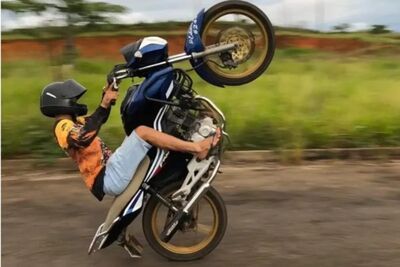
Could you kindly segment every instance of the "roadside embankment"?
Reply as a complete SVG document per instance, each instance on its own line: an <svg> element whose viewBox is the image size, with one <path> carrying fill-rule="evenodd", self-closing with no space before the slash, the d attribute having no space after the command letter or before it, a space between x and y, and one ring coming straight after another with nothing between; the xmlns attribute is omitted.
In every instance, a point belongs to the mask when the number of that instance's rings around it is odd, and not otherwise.
<svg viewBox="0 0 400 267"><path fill-rule="evenodd" d="M256 164L260 165L270 163L293 164L300 164L304 162L322 160L354 160L383 161L400 159L400 147L383 147L381 148L365 148L343 149L310 149L302 151L288 150L275 151L269 150L237 151L227 151L223 157L223 164ZM76 165L70 158L47 158L45 159L6 159L1 161L1 170L3 175L7 175L12 173L25 172L34 169L43 169L63 171L71 171L76 170Z"/></svg>

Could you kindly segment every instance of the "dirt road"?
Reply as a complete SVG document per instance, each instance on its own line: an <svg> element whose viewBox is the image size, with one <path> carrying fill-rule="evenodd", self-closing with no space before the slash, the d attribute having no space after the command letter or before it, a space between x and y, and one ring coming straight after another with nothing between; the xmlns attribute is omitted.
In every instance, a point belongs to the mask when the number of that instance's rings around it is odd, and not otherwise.
<svg viewBox="0 0 400 267"><path fill-rule="evenodd" d="M113 246L90 256L86 255L87 247L97 227L104 219L110 199L99 203L88 193L76 173L62 173L55 171L36 170L32 172L2 173L2 266L175 266L286 266L336 266L400 266L400 161L380 163L358 162L320 162L296 166L285 166L272 164L258 165L225 165L215 185L225 199L228 208L229 224L225 237L217 249L203 260L187 263L176 263L167 261L153 252L143 237L138 219L131 228L145 247L144 258L134 261L119 247Z"/></svg>

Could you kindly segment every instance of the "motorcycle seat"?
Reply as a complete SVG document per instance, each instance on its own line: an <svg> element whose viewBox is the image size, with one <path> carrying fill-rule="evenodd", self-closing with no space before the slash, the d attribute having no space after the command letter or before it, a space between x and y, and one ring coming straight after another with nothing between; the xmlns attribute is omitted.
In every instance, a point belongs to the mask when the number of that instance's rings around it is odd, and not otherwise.
<svg viewBox="0 0 400 267"><path fill-rule="evenodd" d="M109 210L105 221L102 229L108 229L110 225L112 225L114 221L123 211L134 195L140 188L144 179L150 164L150 160L147 155L141 162L138 167L131 181L123 192L114 199L112 204Z"/></svg>

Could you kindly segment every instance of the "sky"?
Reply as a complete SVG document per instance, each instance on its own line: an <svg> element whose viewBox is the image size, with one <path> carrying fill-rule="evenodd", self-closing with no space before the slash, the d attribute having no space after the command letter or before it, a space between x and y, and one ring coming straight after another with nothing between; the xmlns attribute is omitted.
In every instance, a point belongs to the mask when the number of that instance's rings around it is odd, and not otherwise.
<svg viewBox="0 0 400 267"><path fill-rule="evenodd" d="M332 29L333 26L343 23L349 23L352 30L363 30L374 24L381 24L389 26L390 29L400 32L400 0L250 0L250 2L261 8L267 15L273 24L279 26L293 26L327 31ZM115 15L115 21L121 23L151 22L172 20L183 21L191 20L201 8L207 8L221 1L219 0L107 0L101 0L110 3L123 5L127 7L128 11L123 14ZM39 17L32 14L28 15L19 15L17 16L6 11L2 11L2 30L5 30L22 27L33 27L48 24L56 25L61 24L56 16L50 13Z"/></svg>

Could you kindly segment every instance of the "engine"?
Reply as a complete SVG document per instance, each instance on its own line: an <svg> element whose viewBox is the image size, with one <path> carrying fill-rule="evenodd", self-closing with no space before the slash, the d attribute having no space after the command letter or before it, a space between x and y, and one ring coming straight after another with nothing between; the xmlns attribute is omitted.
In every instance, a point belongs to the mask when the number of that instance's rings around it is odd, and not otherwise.
<svg viewBox="0 0 400 267"><path fill-rule="evenodd" d="M199 96L192 88L192 81L186 73L179 69L175 69L174 78L174 96L170 99L174 104L169 105L163 120L163 129L164 131L181 139L194 142L202 140L215 132L218 126L223 127L225 122L225 119L221 111L207 98Z"/></svg>
<svg viewBox="0 0 400 267"><path fill-rule="evenodd" d="M195 127L193 132L192 130L191 138L190 140L195 142L200 141L212 134L215 133L216 127L217 126L213 123L213 119L209 117L206 117L202 119L197 121Z"/></svg>
<svg viewBox="0 0 400 267"><path fill-rule="evenodd" d="M215 119L198 111L187 109L183 109L179 107L173 107L170 107L166 114L165 119L165 124L164 128L166 132L177 137L190 141L200 141L207 137L211 134L214 133L217 127Z"/></svg>

